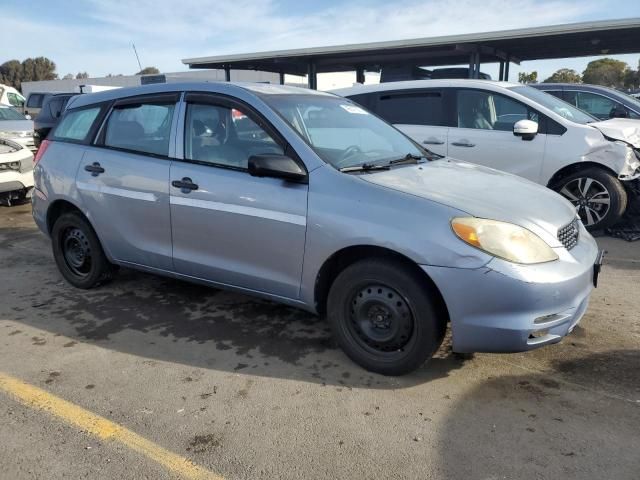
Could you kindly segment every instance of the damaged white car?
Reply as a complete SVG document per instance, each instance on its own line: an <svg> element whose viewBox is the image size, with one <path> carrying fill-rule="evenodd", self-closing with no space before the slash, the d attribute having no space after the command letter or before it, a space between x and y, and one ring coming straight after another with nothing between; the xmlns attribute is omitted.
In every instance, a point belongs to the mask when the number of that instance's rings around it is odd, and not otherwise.
<svg viewBox="0 0 640 480"><path fill-rule="evenodd" d="M587 228L592 230L606 228L618 222L631 202L640 202L640 120L616 119L601 121L551 95L521 84L467 79L449 79L399 82L362 86L339 90L333 92L354 100L396 126L422 145L436 153L516 174L556 190L572 202Z"/></svg>
<svg viewBox="0 0 640 480"><path fill-rule="evenodd" d="M12 203L24 201L30 198L34 184L33 170L34 166L34 157L30 150L24 146L14 141L0 137L0 204L11 206Z"/></svg>

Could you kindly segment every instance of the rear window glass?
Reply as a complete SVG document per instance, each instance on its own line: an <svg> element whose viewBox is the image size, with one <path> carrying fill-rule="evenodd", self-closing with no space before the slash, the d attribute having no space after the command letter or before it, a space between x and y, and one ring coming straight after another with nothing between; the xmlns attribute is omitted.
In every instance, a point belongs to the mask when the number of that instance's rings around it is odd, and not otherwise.
<svg viewBox="0 0 640 480"><path fill-rule="evenodd" d="M55 97L49 101L49 112L52 118L56 118L60 116L69 97Z"/></svg>
<svg viewBox="0 0 640 480"><path fill-rule="evenodd" d="M378 114L390 123L395 124L424 125L444 125L443 110L443 101L441 92L413 92L411 93L402 93L386 94L381 96L378 105Z"/></svg>
<svg viewBox="0 0 640 480"><path fill-rule="evenodd" d="M84 141L87 137L91 128L102 107L93 107L79 110L71 110L66 114L56 129L54 135L54 139L80 141Z"/></svg>
<svg viewBox="0 0 640 480"><path fill-rule="evenodd" d="M107 123L104 144L111 147L159 155L168 156L171 124L175 104L148 104L129 105L113 109Z"/></svg>
<svg viewBox="0 0 640 480"><path fill-rule="evenodd" d="M42 105L44 95L40 94L31 94L28 99L27 103L27 107L36 108L40 108Z"/></svg>

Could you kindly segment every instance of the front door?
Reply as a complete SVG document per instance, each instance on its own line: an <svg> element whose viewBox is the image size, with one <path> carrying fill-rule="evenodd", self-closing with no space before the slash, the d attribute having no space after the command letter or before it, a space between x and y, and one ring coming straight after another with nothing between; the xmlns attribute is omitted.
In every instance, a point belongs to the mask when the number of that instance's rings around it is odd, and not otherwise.
<svg viewBox="0 0 640 480"><path fill-rule="evenodd" d="M524 104L506 96L489 91L470 89L458 89L456 97L457 126L448 130L448 156L515 174L536 182L540 181L546 143L546 135L541 130L543 126L540 114ZM513 126L517 120L528 119L539 122L539 133L531 140L525 140L513 134Z"/></svg>
<svg viewBox="0 0 640 480"><path fill-rule="evenodd" d="M252 177L247 170L248 157L252 155L266 153L283 153L284 142L269 128L261 117L244 105L219 96L204 94L191 94L186 97L184 140L184 161L172 161L170 195L174 266L178 273L219 283L290 298L298 298L305 242L308 186L278 179Z"/></svg>
<svg viewBox="0 0 640 480"><path fill-rule="evenodd" d="M90 219L105 247L116 260L166 270L172 270L171 234L169 200L169 174L170 170L169 149L173 116L178 98L177 94L164 94L151 97L128 98L116 103L109 114L95 145L87 148L77 174L77 187L89 212Z"/></svg>

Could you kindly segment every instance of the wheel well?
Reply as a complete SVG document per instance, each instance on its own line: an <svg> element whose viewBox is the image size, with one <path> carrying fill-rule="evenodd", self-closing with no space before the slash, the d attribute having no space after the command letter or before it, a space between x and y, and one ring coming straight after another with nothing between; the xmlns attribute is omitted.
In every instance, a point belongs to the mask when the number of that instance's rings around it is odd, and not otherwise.
<svg viewBox="0 0 640 480"><path fill-rule="evenodd" d="M407 257L393 250L376 246L358 245L345 248L333 254L322 266L317 276L314 291L315 306L318 313L322 315L326 312L326 304L330 288L338 274L346 268L356 262L364 259L377 258L391 259L413 271L419 277L424 280L426 287L433 293L436 306L439 316L449 322L449 314L443 297L433 281L416 263Z"/></svg>
<svg viewBox="0 0 640 480"><path fill-rule="evenodd" d="M602 170L612 175L617 178L617 174L610 168L604 165L598 163L592 162L581 162L579 163L575 163L564 167L554 174L547 184L547 188L552 188L564 178L576 172L589 168L597 168Z"/></svg>
<svg viewBox="0 0 640 480"><path fill-rule="evenodd" d="M81 210L72 203L65 200L57 200L48 208L47 215L47 229L50 234L54 224L58 218L62 215L66 213L73 212L79 212L84 218L84 215Z"/></svg>

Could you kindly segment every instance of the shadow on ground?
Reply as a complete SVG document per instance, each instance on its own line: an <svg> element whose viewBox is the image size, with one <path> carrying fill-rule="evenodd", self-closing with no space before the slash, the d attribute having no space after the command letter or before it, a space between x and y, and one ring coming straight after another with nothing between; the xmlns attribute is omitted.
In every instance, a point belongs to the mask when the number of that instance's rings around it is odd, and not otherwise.
<svg viewBox="0 0 640 480"><path fill-rule="evenodd" d="M579 360L557 364L558 369L569 376L566 380L572 380L574 375L580 375L575 381L585 381L586 386L578 386L555 375L538 374L492 377L487 378L455 401L447 418L440 429L439 447L443 473L440 478L453 479L467 478L480 479L577 479L596 478L637 479L640 468L640 416L638 384L639 380L640 352L632 349L592 355ZM633 396L626 398L609 396L607 389L595 390L590 387L599 384L598 377L609 375L608 382L623 382L626 390Z"/></svg>
<svg viewBox="0 0 640 480"><path fill-rule="evenodd" d="M302 311L271 302L166 278L122 269L111 284L87 291L75 289L63 281L53 261L48 240L34 228L0 228L0 267L2 275L16 280L8 283L9 298L0 305L0 318L13 320L84 342L94 343L106 348L165 361L234 372L245 371L259 375L291 378L319 383L376 388L401 388L448 376L449 371L462 367L463 361L447 353L445 347L428 365L405 377L393 379L368 373L353 364L332 342L328 326L324 320Z"/></svg>

